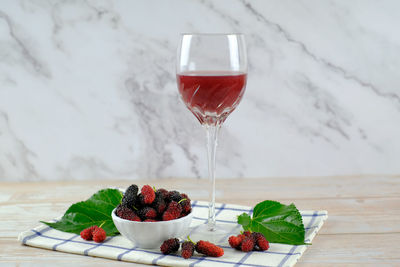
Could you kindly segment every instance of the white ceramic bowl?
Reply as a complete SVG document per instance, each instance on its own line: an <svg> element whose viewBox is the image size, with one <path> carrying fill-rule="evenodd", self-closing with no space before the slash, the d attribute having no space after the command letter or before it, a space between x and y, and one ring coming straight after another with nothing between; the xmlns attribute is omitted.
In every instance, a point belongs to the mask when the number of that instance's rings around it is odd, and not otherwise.
<svg viewBox="0 0 400 267"><path fill-rule="evenodd" d="M170 238L180 237L183 235L187 234L190 225L192 220L193 214L192 212L184 217L177 219L168 221L150 222L139 222L123 219L117 216L114 209L111 216L116 227L121 234L132 242L137 246L141 248L159 248L162 243L166 240Z"/></svg>

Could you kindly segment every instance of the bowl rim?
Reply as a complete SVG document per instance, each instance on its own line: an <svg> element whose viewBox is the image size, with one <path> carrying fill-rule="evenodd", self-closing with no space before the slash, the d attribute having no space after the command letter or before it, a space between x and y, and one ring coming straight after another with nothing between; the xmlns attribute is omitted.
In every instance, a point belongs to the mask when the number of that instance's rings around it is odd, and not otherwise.
<svg viewBox="0 0 400 267"><path fill-rule="evenodd" d="M118 208L114 208L111 213L112 219L115 220L119 221L124 222L135 224L143 224L141 225L148 224L152 224L154 225L155 223L160 224L172 224L176 222L185 221L183 220L190 218L188 217L193 217L193 210L188 214L183 217L177 219L166 221L147 222L142 221L138 222L139 221L133 221L125 219L119 217L115 214L115 210Z"/></svg>

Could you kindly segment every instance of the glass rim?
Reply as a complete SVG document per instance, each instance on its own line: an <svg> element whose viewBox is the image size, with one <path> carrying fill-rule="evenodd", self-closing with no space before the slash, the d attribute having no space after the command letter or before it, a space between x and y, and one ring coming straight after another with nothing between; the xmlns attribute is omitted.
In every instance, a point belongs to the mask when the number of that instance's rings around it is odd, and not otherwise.
<svg viewBox="0 0 400 267"><path fill-rule="evenodd" d="M206 35L213 36L225 36L232 35L243 36L246 34L242 33L190 33L184 32L186 33L180 33L181 36L199 35L208 36Z"/></svg>

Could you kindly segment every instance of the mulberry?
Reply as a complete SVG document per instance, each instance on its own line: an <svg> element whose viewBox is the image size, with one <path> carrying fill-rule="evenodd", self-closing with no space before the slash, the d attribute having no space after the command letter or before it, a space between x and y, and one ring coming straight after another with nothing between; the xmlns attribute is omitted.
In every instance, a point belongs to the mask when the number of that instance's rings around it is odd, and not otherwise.
<svg viewBox="0 0 400 267"><path fill-rule="evenodd" d="M115 212L117 216L123 219L134 221L141 221L140 217L132 210L125 206L119 205L116 210Z"/></svg>
<svg viewBox="0 0 400 267"><path fill-rule="evenodd" d="M184 259L187 259L192 257L195 249L195 244L190 241L186 241L182 243L181 248L182 248L181 255Z"/></svg>
<svg viewBox="0 0 400 267"><path fill-rule="evenodd" d="M155 197L155 192L153 188L149 185L144 185L141 190L141 193L143 197L143 200L144 204L150 204L154 201Z"/></svg>
<svg viewBox="0 0 400 267"><path fill-rule="evenodd" d="M179 247L179 240L176 238L172 238L163 242L163 243L160 247L161 252L165 255L171 254L172 253L178 251Z"/></svg>
<svg viewBox="0 0 400 267"><path fill-rule="evenodd" d="M163 216L163 220L166 221L175 219L179 218L182 212L182 207L177 202L173 201L168 205L168 206L167 210L164 212Z"/></svg>
<svg viewBox="0 0 400 267"><path fill-rule="evenodd" d="M241 250L244 252L248 252L253 250L255 246L255 240L253 236L251 234L250 236L246 236L243 240L241 244Z"/></svg>
<svg viewBox="0 0 400 267"><path fill-rule="evenodd" d="M255 240L257 248L257 250L264 251L269 249L269 242L268 242L263 234L258 232L255 232L252 234Z"/></svg>
<svg viewBox="0 0 400 267"><path fill-rule="evenodd" d="M228 240L229 243L232 248L239 249L240 251L240 246L245 236L241 234L240 234L236 236L230 236Z"/></svg>
<svg viewBox="0 0 400 267"><path fill-rule="evenodd" d="M153 208L149 207L145 207L138 211L139 218L140 216L142 220L149 219L153 219L157 217L157 211Z"/></svg>
<svg viewBox="0 0 400 267"><path fill-rule="evenodd" d="M130 186L129 186L127 190L126 190L121 202L122 205L131 208L133 208L135 204L137 197L138 189L137 185L133 184Z"/></svg>
<svg viewBox="0 0 400 267"><path fill-rule="evenodd" d="M201 240L197 242L195 248L196 251L207 256L216 257L220 257L224 255L224 249L212 243L207 241L205 241Z"/></svg>
<svg viewBox="0 0 400 267"><path fill-rule="evenodd" d="M151 206L156 210L158 214L162 214L165 210L167 206L166 202L165 201L162 193L158 190L157 190L155 194L156 195L155 199L152 204Z"/></svg>
<svg viewBox="0 0 400 267"><path fill-rule="evenodd" d="M104 229L100 227L97 227L93 232L93 241L94 241L98 243L99 243L103 242L106 238L106 233Z"/></svg>
<svg viewBox="0 0 400 267"><path fill-rule="evenodd" d="M174 190L173 191L169 191L167 197L167 201L173 201L178 202L182 199L181 195L178 191Z"/></svg>

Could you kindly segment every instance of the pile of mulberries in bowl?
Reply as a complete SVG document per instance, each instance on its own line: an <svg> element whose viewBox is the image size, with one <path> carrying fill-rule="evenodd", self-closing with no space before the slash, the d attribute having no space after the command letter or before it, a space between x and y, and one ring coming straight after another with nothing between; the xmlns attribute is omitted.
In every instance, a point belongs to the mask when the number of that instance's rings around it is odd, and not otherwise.
<svg viewBox="0 0 400 267"><path fill-rule="evenodd" d="M148 185L144 185L140 191L137 185L131 184L125 192L120 204L113 210L111 215L114 223L119 232L137 246L143 248L156 248L164 241L170 238L184 235L188 230L193 216L192 213L191 201L187 194L181 193L175 190L169 191L163 188L157 189Z"/></svg>
<svg viewBox="0 0 400 267"><path fill-rule="evenodd" d="M120 218L132 221L141 221L148 222L167 221L177 219L188 215L191 211L191 202L188 196L175 190L171 191L162 188L157 190L149 185L144 185L141 189L141 191L138 195L138 186L133 183L125 192L120 205L116 209L115 214Z"/></svg>

